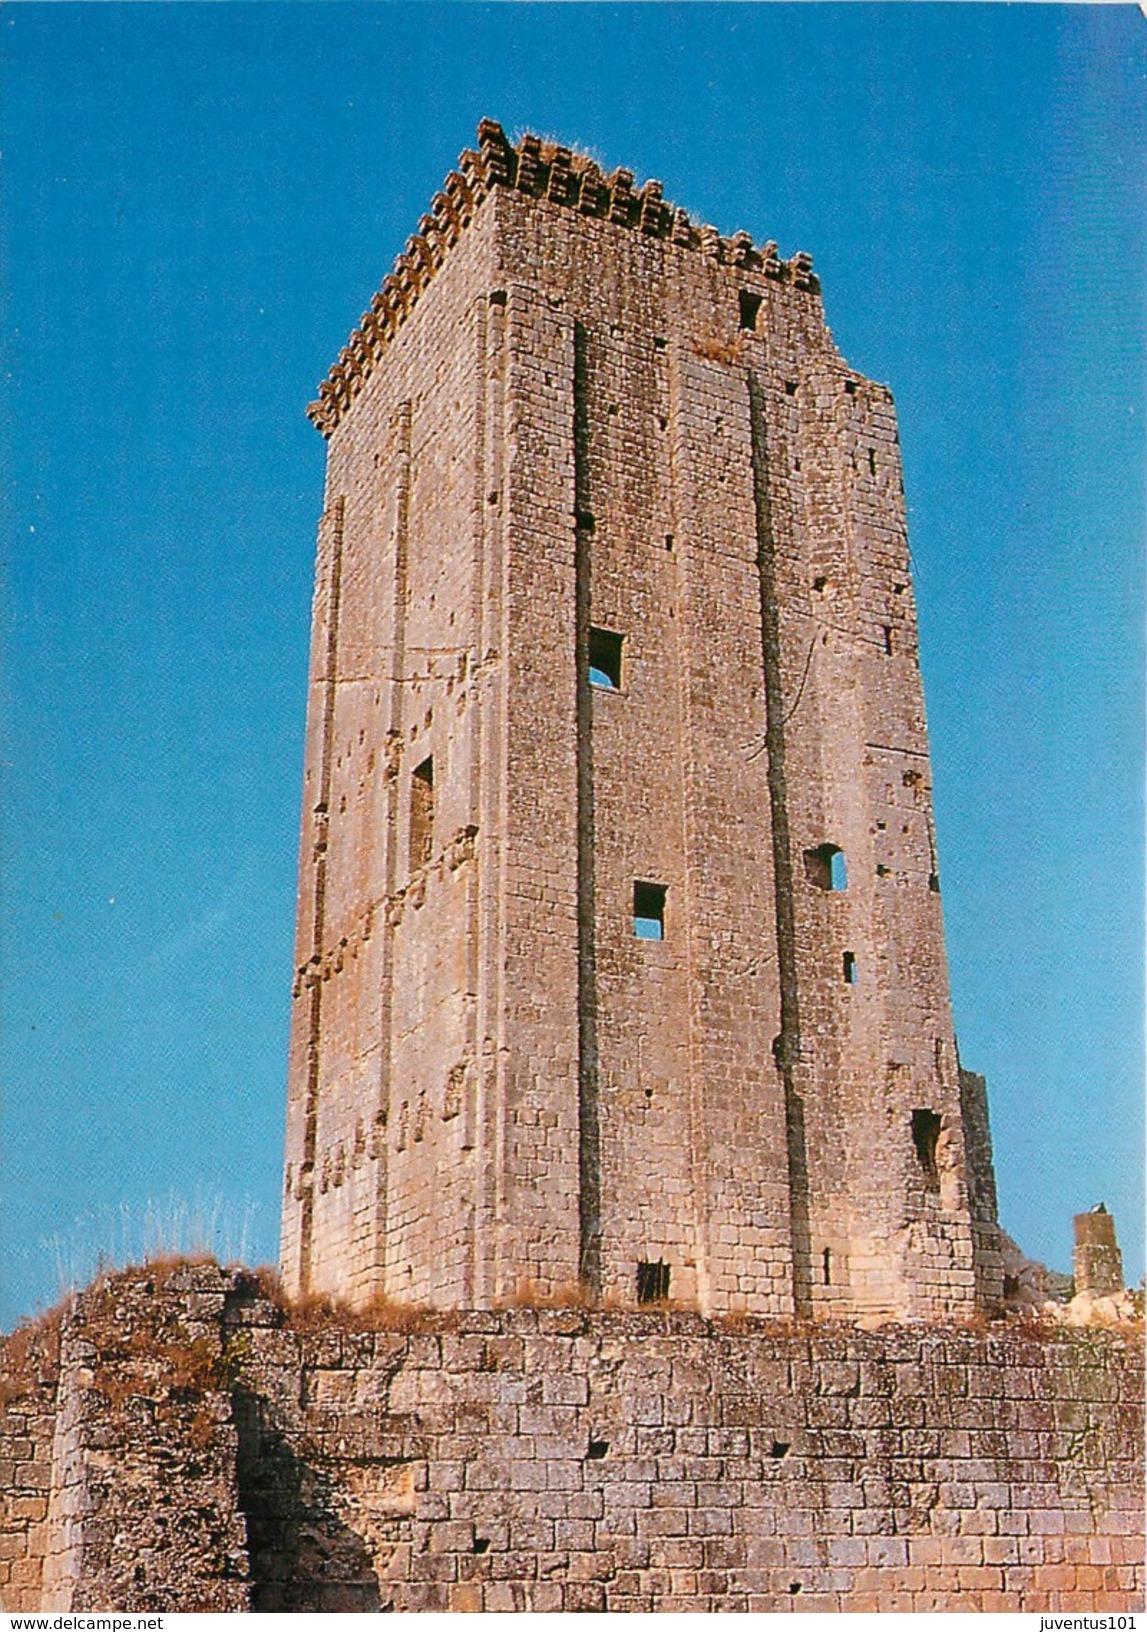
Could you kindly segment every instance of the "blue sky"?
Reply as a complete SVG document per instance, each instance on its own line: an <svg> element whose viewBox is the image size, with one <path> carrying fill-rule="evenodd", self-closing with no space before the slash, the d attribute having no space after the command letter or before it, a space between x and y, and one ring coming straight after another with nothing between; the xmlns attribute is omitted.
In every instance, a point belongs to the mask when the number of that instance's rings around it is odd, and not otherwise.
<svg viewBox="0 0 1147 1632"><path fill-rule="evenodd" d="M1135 6L837 5L304 5L10 5L0 12L5 372L3 499L5 616L3 1079L0 1326L57 1295L59 1272L135 1246L154 1220L172 1238L198 1217L224 1248L272 1259L276 1246L310 583L324 452L302 409L481 115L561 137L665 183L667 196L709 222L813 253L834 335L851 364L892 386L901 416L954 998L963 1061L988 1075L1004 1225L1036 1256L1068 1265L1071 1214L1102 1198L1116 1213L1130 1276L1142 1274L1144 297L1145 22Z"/></svg>

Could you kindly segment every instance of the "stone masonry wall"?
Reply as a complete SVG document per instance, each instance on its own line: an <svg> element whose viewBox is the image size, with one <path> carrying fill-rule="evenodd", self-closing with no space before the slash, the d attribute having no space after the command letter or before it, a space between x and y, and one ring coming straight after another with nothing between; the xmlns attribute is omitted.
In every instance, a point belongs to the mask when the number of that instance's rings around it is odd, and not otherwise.
<svg viewBox="0 0 1147 1632"><path fill-rule="evenodd" d="M239 1507L236 1477L237 1441L225 1358L223 1312L229 1283L216 1266L182 1266L126 1274L97 1284L73 1303L59 1323L14 1333L0 1354L0 1533L0 1604L6 1610L78 1610L130 1605L136 1611L171 1609L231 1611L248 1608L245 1522Z"/></svg>
<svg viewBox="0 0 1147 1632"><path fill-rule="evenodd" d="M290 1318L249 1276L202 1265L166 1279L114 1280L81 1297L63 1326L62 1419L76 1398L86 1403L52 1472L51 1502L72 1491L69 1547L44 1513L9 1500L0 1512L5 1608L340 1610L922 1610L1129 1611L1142 1607L1142 1357L1137 1335L1001 1326L987 1328L795 1326L759 1321L712 1323L682 1311L614 1313L532 1309L432 1315L390 1310L391 1330L316 1311ZM54 1552L60 1562L49 1592L18 1564ZM10 1449L30 1407L7 1400L3 1445Z"/></svg>
<svg viewBox="0 0 1147 1632"><path fill-rule="evenodd" d="M50 1317L0 1340L0 1604L9 1611L35 1607L41 1602L48 1541L48 1517L52 1448L60 1370L58 1319Z"/></svg>
<svg viewBox="0 0 1147 1632"><path fill-rule="evenodd" d="M290 1291L473 1309L585 1287L594 1299L635 1306L654 1269L675 1298L713 1314L956 1318L993 1309L1002 1289L986 1111L967 1129L946 972L929 762L895 414L888 389L859 376L836 351L808 259L692 224L647 185L529 137L513 148L488 120L381 290L312 409L330 449L316 574L283 1219L283 1270ZM662 935L635 934L635 891L661 892ZM590 648L604 635L620 652L614 684L591 683Z"/></svg>

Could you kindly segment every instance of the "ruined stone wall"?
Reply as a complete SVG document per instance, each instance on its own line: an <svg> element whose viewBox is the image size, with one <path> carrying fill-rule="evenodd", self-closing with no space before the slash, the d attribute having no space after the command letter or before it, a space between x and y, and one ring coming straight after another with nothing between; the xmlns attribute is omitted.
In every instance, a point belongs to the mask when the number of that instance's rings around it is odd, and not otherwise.
<svg viewBox="0 0 1147 1632"><path fill-rule="evenodd" d="M928 759L895 420L888 391L854 374L834 349L808 259L694 226L659 193L528 138L516 149L488 122L377 297L312 410L331 447L316 583L283 1241L286 1283L368 1302L375 1295L463 1308L585 1285L594 1296L634 1303L642 1265L661 1265L672 1295L708 1311L943 1316L992 1307L1001 1287L986 1123L966 1140L945 962ZM663 891L663 937L634 935L636 885ZM590 648L602 631L621 646L615 685L590 684Z"/></svg>
<svg viewBox="0 0 1147 1632"><path fill-rule="evenodd" d="M900 1327L864 1332L833 1323L711 1322L683 1313L518 1310L405 1318L410 1330L369 1330L342 1316L288 1318L249 1277L203 1265L167 1278L112 1281L83 1296L64 1326L59 1439L70 1440L42 1494L74 1515L68 1547L39 1510L0 1509L0 1556L60 1560L47 1590L27 1569L4 1586L5 1608L340 1610L890 1610L1129 1611L1143 1608L1143 1379L1141 1333Z"/></svg>
<svg viewBox="0 0 1147 1632"><path fill-rule="evenodd" d="M0 1605L6 1610L83 1610L130 1604L135 1610L235 1610L248 1608L246 1525L238 1503L237 1450L223 1316L231 1280L214 1265L172 1265L97 1283L59 1315L13 1334L0 1349Z"/></svg>
<svg viewBox="0 0 1147 1632"><path fill-rule="evenodd" d="M59 1323L51 1318L0 1340L0 1605L10 1611L37 1607L42 1601L45 1565L49 1544L48 1511L59 1370Z"/></svg>

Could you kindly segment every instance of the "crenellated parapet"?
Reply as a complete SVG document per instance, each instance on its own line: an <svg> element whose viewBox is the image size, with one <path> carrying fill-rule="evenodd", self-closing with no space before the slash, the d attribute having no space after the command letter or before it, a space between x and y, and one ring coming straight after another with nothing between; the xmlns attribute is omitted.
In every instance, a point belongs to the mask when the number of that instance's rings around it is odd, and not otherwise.
<svg viewBox="0 0 1147 1632"><path fill-rule="evenodd" d="M781 261L774 241L758 247L746 231L723 237L713 226L693 222L687 212L664 199L661 181L650 179L637 189L633 172L620 167L607 175L590 157L527 133L515 146L497 122L485 118L478 127L478 148L464 151L412 235L320 387L318 398L307 407L308 416L325 437L329 437L373 370L378 359L492 189L503 186L707 256L720 263L748 269L808 292L820 290L809 254L801 252Z"/></svg>

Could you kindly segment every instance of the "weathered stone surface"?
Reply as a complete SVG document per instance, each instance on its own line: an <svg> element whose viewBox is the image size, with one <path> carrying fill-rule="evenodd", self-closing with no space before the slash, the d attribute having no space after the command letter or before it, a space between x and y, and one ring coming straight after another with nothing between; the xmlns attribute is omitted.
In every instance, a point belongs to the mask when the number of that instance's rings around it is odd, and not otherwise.
<svg viewBox="0 0 1147 1632"><path fill-rule="evenodd" d="M236 1473L237 1437L231 1401L232 1372L224 1351L223 1313L231 1282L214 1264L157 1266L97 1283L60 1315L4 1339L0 1368L0 1464L7 1448L17 1460L11 1480L0 1480L0 1602L6 1610L131 1607L137 1610L239 1610L249 1608L246 1524L239 1506ZM40 1496L33 1511L21 1493L31 1488ZM18 1436L22 1426L31 1430L26 1445Z"/></svg>
<svg viewBox="0 0 1147 1632"><path fill-rule="evenodd" d="M312 413L330 444L315 593L283 1231L283 1269L291 1289L467 1308L582 1289L614 1305L669 1298L705 1312L960 1318L999 1300L1001 1269L984 1081L959 1069L949 1006L929 768L896 422L889 392L852 371L833 346L809 260L692 224L647 185L528 136L515 147L487 120L325 384ZM635 935L635 916L661 920L662 939Z"/></svg>
<svg viewBox="0 0 1147 1632"><path fill-rule="evenodd" d="M1074 1217L1075 1246L1073 1256L1074 1287L1076 1292L1102 1297L1118 1294L1124 1291L1122 1259L1117 1243L1114 1220L1102 1203L1089 1212Z"/></svg>
<svg viewBox="0 0 1147 1632"><path fill-rule="evenodd" d="M311 405L331 450L315 594L283 1237L287 1289L347 1299L358 1315L269 1298L256 1278L210 1264L157 1266L100 1281L62 1314L0 1345L0 1598L10 1610L1129 1610L1142 1607L1143 1356L1133 1333L986 1323L1002 1285L985 1083L959 1066L949 1012L927 750L895 421L888 391L851 372L831 343L809 259L693 224L660 190L528 136L514 147L486 120ZM1119 1277L1106 1224L1086 1223L1084 1276L1096 1288Z"/></svg>
<svg viewBox="0 0 1147 1632"><path fill-rule="evenodd" d="M248 1277L204 1265L165 1280L115 1279L82 1296L64 1321L59 1356L38 1332L1 1356L0 1464L24 1471L0 1482L0 1596L5 1608L340 1610L775 1610L792 1606L858 1610L1128 1611L1143 1607L1143 1367L1139 1335L1023 1326L855 1329L834 1322L702 1321L688 1314L531 1311L386 1316L417 1330L356 1330L354 1316L289 1315ZM27 1477L36 1462L51 1464L48 1487Z"/></svg>

